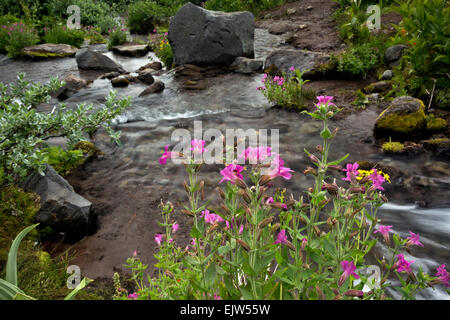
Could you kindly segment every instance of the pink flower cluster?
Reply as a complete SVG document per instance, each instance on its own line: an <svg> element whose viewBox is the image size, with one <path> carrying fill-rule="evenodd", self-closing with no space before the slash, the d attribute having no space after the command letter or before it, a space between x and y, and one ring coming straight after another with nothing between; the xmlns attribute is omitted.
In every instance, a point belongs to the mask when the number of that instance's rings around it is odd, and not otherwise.
<svg viewBox="0 0 450 320"><path fill-rule="evenodd" d="M247 161L251 164L263 163L267 158L271 156L271 148L266 146L262 146L258 147L249 147L245 150L243 151L239 157Z"/></svg>
<svg viewBox="0 0 450 320"><path fill-rule="evenodd" d="M209 210L204 210L201 215L200 217L204 218L206 223L213 224L220 222L223 222L224 220L220 215L211 213L210 212Z"/></svg>
<svg viewBox="0 0 450 320"><path fill-rule="evenodd" d="M403 254L398 254L397 256L397 260L394 265L394 268L396 268L396 271L399 272L403 272L403 271L407 272L411 272L411 264L416 260L414 260L410 262L406 261Z"/></svg>

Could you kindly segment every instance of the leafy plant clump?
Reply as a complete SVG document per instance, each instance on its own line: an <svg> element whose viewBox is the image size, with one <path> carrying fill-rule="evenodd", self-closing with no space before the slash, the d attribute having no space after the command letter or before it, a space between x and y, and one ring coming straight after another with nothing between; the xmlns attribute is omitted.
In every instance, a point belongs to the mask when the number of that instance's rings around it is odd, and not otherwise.
<svg viewBox="0 0 450 320"><path fill-rule="evenodd" d="M13 58L18 56L21 54L21 50L25 47L34 45L39 42L39 37L35 30L27 25L21 21L13 23L0 26L0 52L6 52L8 56Z"/></svg>
<svg viewBox="0 0 450 320"><path fill-rule="evenodd" d="M365 78L369 71L373 70L380 62L379 51L375 48L369 43L367 44L355 45L351 45L347 50L337 56L332 55L332 60L337 66L337 71L345 75L356 77L361 77Z"/></svg>
<svg viewBox="0 0 450 320"><path fill-rule="evenodd" d="M205 182L200 180L199 172L203 164L187 154L169 151L167 145L159 163L165 165L168 159L176 158L184 163L188 177L184 185L189 200L179 210L192 218L191 243L183 249L176 243L176 233L180 226L175 216L177 210L171 202L161 203L162 213L161 231L154 239L158 246L157 259L157 276L148 277L148 284L144 282L147 265L143 264L136 251L127 261L138 290L132 293L121 288L119 278L115 275L116 299L142 300L151 299L166 299L299 300L334 299L338 300L371 299L388 299L387 288L399 291L404 299L413 299L419 290L436 285L450 286L448 272L445 265L436 266L436 273L432 275L425 273L420 266L415 266L404 253L422 245L419 235L410 231L410 236L403 239L388 226L380 224L377 213L381 205L387 201L383 185L389 182L389 176L376 169L360 171L358 163L348 163L344 170L339 164L348 158L348 154L337 160L329 159L330 145L336 134L329 126L330 119L340 110L332 102L333 97L320 96L314 112L304 112L323 123L322 144L317 146L315 154L304 149L312 164L303 173L314 177L314 184L297 200L284 189L270 190L273 179L291 179L293 170L284 166L284 161L279 154L273 154L269 146L249 147L235 159L224 159L225 167L220 171L222 187L218 187L220 206L213 206L205 202ZM377 265L369 264L368 255L376 245L380 235L389 252L382 257L375 256ZM205 150L205 140L191 140L194 155L201 155ZM338 184L330 171L344 172L343 185ZM225 141L224 149L236 151L237 146L227 146ZM247 169L239 164L238 159L248 162ZM374 276L369 272L374 268L380 273Z"/></svg>
<svg viewBox="0 0 450 320"><path fill-rule="evenodd" d="M127 29L125 28L114 27L113 29L109 30L108 29L109 36L107 44L107 48L110 50L115 46L117 46L126 43L128 39L128 36Z"/></svg>
<svg viewBox="0 0 450 320"><path fill-rule="evenodd" d="M163 62L167 69L171 69L173 66L173 53L172 48L169 42L167 37L168 35L167 31L163 31L155 29L150 33L149 38L150 46L154 52L157 57Z"/></svg>
<svg viewBox="0 0 450 320"><path fill-rule="evenodd" d="M66 26L56 25L50 28L45 28L45 34L44 39L46 43L63 44L68 44L79 48L83 44L85 35L83 30L73 29L68 29Z"/></svg>
<svg viewBox="0 0 450 320"><path fill-rule="evenodd" d="M257 88L257 90L260 90L269 101L274 103L278 106L290 108L294 108L302 110L306 108L306 100L315 96L313 92L304 88L304 84L310 80L303 80L302 77L306 71L300 72L302 71L296 69L292 66L287 74L282 72L282 76L276 76L272 77L264 73L262 81L264 85Z"/></svg>
<svg viewBox="0 0 450 320"><path fill-rule="evenodd" d="M0 185L10 182L15 182L26 176L31 170L36 170L42 174L48 157L47 153L41 150L47 146L45 141L52 137L68 137L69 150L78 142L85 139L83 134L94 132L98 127L102 126L110 136L113 141L119 143L120 132L114 132L111 125L113 119L129 106L131 98L117 99L116 92L111 91L106 100L104 107L92 112L93 105L80 104L73 110L67 110L64 104L56 105L52 113L40 113L34 108L41 103L48 102L50 98L49 94L60 88L64 83L54 79L44 85L37 83L32 84L24 79L25 75L20 72L16 83L12 83L7 86L0 82Z"/></svg>

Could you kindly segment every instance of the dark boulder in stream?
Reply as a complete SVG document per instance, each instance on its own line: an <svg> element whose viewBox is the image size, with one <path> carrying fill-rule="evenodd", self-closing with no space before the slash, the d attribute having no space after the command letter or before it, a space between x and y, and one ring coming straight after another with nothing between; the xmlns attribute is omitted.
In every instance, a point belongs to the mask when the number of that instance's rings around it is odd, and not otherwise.
<svg viewBox="0 0 450 320"><path fill-rule="evenodd" d="M71 185L50 166L48 164L45 171L45 176L42 176L38 173L31 174L21 185L25 190L33 192L40 196L41 207L36 216L36 220L45 226L49 226L55 231L65 233L65 239L81 238L90 232L95 220L95 214L91 202L76 193Z"/></svg>
<svg viewBox="0 0 450 320"><path fill-rule="evenodd" d="M85 70L89 70L109 72L118 72L123 73L125 71L122 66L117 63L105 55L99 52L87 49L83 49L78 51L76 55L76 61L79 69Z"/></svg>
<svg viewBox="0 0 450 320"><path fill-rule="evenodd" d="M250 58L254 58L254 17L252 13L246 11L242 12L227 13L223 12L207 10L188 2L179 10L175 16L170 19L168 38L173 49L174 63L178 65L190 64L206 66L211 65L229 65L234 61L236 57L244 56Z"/></svg>

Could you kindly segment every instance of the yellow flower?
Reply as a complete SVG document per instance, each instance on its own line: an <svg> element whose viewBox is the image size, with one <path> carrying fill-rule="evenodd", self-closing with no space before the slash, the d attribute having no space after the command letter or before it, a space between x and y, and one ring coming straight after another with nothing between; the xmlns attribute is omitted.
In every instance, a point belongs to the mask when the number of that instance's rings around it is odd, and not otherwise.
<svg viewBox="0 0 450 320"><path fill-rule="evenodd" d="M357 170L359 171L359 175L355 178L358 180L360 180L367 176L368 176L374 173L376 171L373 169L369 170ZM377 173L383 176L387 182L391 183L390 178L390 176L382 171L381 170L377 170Z"/></svg>

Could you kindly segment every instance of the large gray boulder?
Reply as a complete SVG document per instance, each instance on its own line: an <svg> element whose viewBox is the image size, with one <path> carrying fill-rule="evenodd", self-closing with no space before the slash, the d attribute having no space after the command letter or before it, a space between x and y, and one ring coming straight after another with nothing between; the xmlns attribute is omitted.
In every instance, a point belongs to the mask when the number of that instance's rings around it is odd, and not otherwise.
<svg viewBox="0 0 450 320"><path fill-rule="evenodd" d="M81 237L89 233L95 219L95 215L91 202L76 193L71 185L54 170L51 166L47 165L45 172L45 176L42 176L38 173L31 174L22 184L23 189L36 193L40 196L41 207L36 216L36 220L46 226L50 226L54 231L66 233L66 238Z"/></svg>
<svg viewBox="0 0 450 320"><path fill-rule="evenodd" d="M175 16L170 19L168 38L173 50L174 61L175 65L193 64L203 66L213 65L228 66L234 61L236 57L244 56L250 58L254 58L254 17L252 13L248 12L239 12L229 13L207 10L191 3L187 3L179 10Z"/></svg>
<svg viewBox="0 0 450 320"><path fill-rule="evenodd" d="M292 66L296 69L303 71L309 70L308 74L317 71L330 62L330 56L324 53L303 50L291 49L281 49L272 52L266 59L264 65L264 69L274 69L277 71L288 72L290 67Z"/></svg>
<svg viewBox="0 0 450 320"><path fill-rule="evenodd" d="M86 70L91 70L109 72L118 72L123 73L125 71L122 66L111 59L105 55L99 52L90 50L86 48L77 52L76 57L76 61L79 69Z"/></svg>

